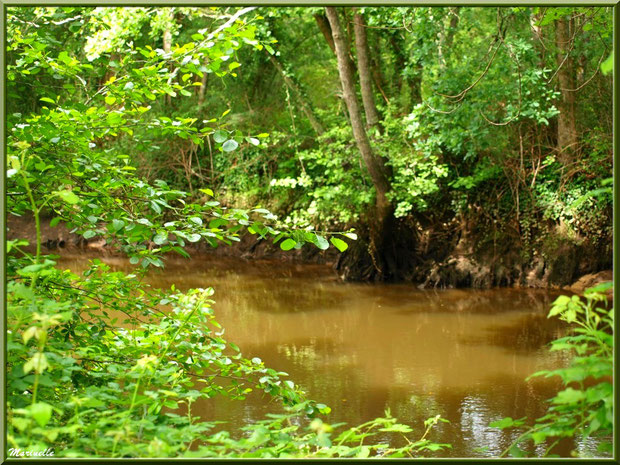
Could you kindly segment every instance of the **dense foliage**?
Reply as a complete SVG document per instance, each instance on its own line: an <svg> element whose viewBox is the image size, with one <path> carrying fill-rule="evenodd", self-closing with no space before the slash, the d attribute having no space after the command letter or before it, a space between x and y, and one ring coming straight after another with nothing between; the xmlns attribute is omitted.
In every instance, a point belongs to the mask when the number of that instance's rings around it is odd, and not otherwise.
<svg viewBox="0 0 620 465"><path fill-rule="evenodd" d="M610 8L268 8L171 8L10 7L7 16L7 209L10 216L31 218L36 230L35 241L14 238L7 242L7 366L8 446L17 449L54 447L57 456L74 457L320 457L415 456L449 447L432 441L432 427L443 419L434 416L415 430L388 415L351 428L325 422L329 407L306 398L302 388L257 358L245 358L234 343L227 341L211 309L213 289L156 290L141 281L150 267L164 267L166 253L189 257L193 244L230 245L246 233L274 243L285 251L305 246L351 252L349 269L371 269L352 277L425 281L428 269L417 273L405 266L448 259L452 245L469 236L474 252L493 253L490 262L508 268L509 249L554 284L609 265L611 255L611 76L599 72L610 68L611 24ZM578 334L556 342L555 348L574 348L578 355L571 367L546 374L560 376L567 385L594 376L600 382L560 391L548 413L521 437L537 444L549 438L610 431L610 311L597 309L598 294L590 293L587 301L559 299L552 311L582 326ZM64 225L84 242L99 240L109 248L127 255L135 270L128 274L113 271L96 259L82 275L57 268L57 256L44 253L43 222ZM192 415L192 404L222 395L241 401L255 389L280 401L286 410L238 432L215 431L215 422ZM364 127L353 123L358 90L363 98ZM512 284L497 268L489 274L488 284ZM354 83L347 89L346 63L358 65ZM384 433L394 433L403 447L384 444Z"/></svg>

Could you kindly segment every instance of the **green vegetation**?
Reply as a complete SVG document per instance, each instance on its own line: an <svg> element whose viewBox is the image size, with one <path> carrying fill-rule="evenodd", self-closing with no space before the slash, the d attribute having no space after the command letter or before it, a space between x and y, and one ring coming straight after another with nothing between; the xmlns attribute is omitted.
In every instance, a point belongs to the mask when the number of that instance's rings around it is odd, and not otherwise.
<svg viewBox="0 0 620 465"><path fill-rule="evenodd" d="M518 446L530 441L537 445L546 443L544 456L553 456L554 448L562 438L577 438L584 441L588 438L595 438L598 442L598 451L613 452L613 345L614 311L606 308L607 298L601 293L612 287L610 283L585 290L585 302L576 296L571 297L561 296L555 301L548 317L556 316L573 325L571 335L552 341L551 351L566 350L573 351L575 355L569 367L535 373L531 376L560 377L565 388L557 393L550 401L548 413L535 421L534 425L525 430L505 453L517 457L523 457L527 453ZM525 419L516 420L505 418L490 425L503 429L524 426ZM577 451L573 451L574 456L580 455ZM550 438L555 441L546 442Z"/></svg>
<svg viewBox="0 0 620 465"><path fill-rule="evenodd" d="M187 257L186 245L202 240L213 246L237 240L240 229L279 241L284 251L308 242L323 250L330 247L325 235L300 229L281 228L273 214L262 208L247 210L222 208L209 187L200 188L198 197L170 187L165 180L147 181L135 174L137 169L124 144L124 136L145 143L143 136L187 139L199 145L211 135L223 153L235 150L240 142L215 119L198 130L193 119L155 115L149 103L160 97L190 94L191 79L202 76L197 57L210 59L210 70L222 78L234 69L233 62L220 71L221 61L243 42L260 49L252 26L230 20L222 27L170 52L158 53L147 47L128 47L111 67L117 75L100 75L105 69L88 41L80 53L88 52L84 61L56 48L61 41L95 37L100 11L70 8L29 8L12 10L10 18L10 60L8 75L14 104L21 85L33 86L32 75L40 83L57 82L62 85L43 85L34 111L12 114L8 161L9 209L12 215L32 214L37 232L33 251L23 239L8 241L8 443L13 449L42 450L53 448L60 457L220 456L367 456L371 453L398 456L445 447L423 438L396 449L380 444L365 446L362 439L374 428L403 435L413 430L389 417L348 429L330 441L331 427L315 417L305 432L305 417L328 413L329 407L306 399L300 388L257 358L245 359L235 344L227 342L210 306L213 289L197 289L184 293L151 289L139 279L150 266L162 267L164 254L174 252ZM130 264L139 265L133 275L113 271L96 259L82 276L54 267L57 256L42 254L41 214L52 213L52 226L61 221L87 239L100 237L130 257ZM224 395L239 400L256 388L292 407L292 414L272 418L252 427L253 434L246 438L221 433L209 434L215 423L192 416L191 407L195 401ZM342 252L348 244L331 233L330 242ZM179 72L184 73L181 83L171 83ZM93 91L87 81L101 82ZM53 25L73 23L68 30ZM258 138L248 137L250 144L256 145ZM355 238L349 231L341 237ZM97 46L107 43L99 37Z"/></svg>
<svg viewBox="0 0 620 465"><path fill-rule="evenodd" d="M179 291L152 289L141 280L151 267L164 267L166 253L189 257L195 244L231 245L246 233L274 243L284 252L306 246L339 251L338 271L348 279L406 280L438 286L569 284L581 274L611 267L611 62L612 20L610 8L253 8L171 8L9 7L7 17L7 209L10 217L31 218L37 235L32 242L13 236L7 243L7 357L8 447L55 451L58 457L315 457L419 456L449 447L432 441L432 427L444 420L438 416L412 428L387 415L357 426L330 425L321 419L331 408L307 398L301 387L257 358L245 358L233 342L226 341L211 308L213 289ZM557 395L549 412L521 437L539 443L551 437L609 432L612 311L596 309L599 294L589 293L587 304L560 298L551 312L580 325L578 334L556 342L554 348L574 348L578 354L570 368L546 373L560 376L568 387ZM114 272L97 259L82 276L56 267L58 256L45 252L42 232L48 221L51 227L63 224L84 243L97 240L128 257L135 270L129 274ZM253 390L265 391L287 409L239 432L216 431L216 423L192 415L193 403L221 395L242 401ZM454 257L466 250L469 266L455 269ZM387 445L384 433L395 435L403 446ZM600 382L571 387L592 376Z"/></svg>

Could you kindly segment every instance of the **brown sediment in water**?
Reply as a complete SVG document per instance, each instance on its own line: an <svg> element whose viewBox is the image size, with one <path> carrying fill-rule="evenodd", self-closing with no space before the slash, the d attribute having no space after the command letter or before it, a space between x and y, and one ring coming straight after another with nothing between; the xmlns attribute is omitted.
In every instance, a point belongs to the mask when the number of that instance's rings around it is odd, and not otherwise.
<svg viewBox="0 0 620 465"><path fill-rule="evenodd" d="M328 421L354 425L382 415L388 407L395 416L421 433L425 418L439 414L451 421L433 430L431 440L453 444L442 456L467 457L498 455L513 439L511 433L488 427L489 422L508 416L535 418L545 413L545 402L559 389L559 380L539 378L524 380L536 371L564 366L570 358L564 352L548 352L547 342L565 333L566 327L556 320L545 317L558 292L510 289L478 290L421 290L405 284L342 283L335 278L333 269L326 265L300 265L267 260L250 261L198 256L191 260L169 259L165 270L155 270L147 276L147 282L156 287L169 288L172 283L180 290L197 287L214 287L215 315L225 329L225 337L239 346L246 357L260 357L267 366L286 372L307 391L308 396L333 407ZM242 403L219 398L198 402L191 411L205 420L221 420L227 423L220 428L235 429L259 419L267 412L280 412L282 407L260 392L253 392ZM78 270L86 266L86 257L61 258L58 266ZM102 259L116 269L132 269L126 260L110 257Z"/></svg>

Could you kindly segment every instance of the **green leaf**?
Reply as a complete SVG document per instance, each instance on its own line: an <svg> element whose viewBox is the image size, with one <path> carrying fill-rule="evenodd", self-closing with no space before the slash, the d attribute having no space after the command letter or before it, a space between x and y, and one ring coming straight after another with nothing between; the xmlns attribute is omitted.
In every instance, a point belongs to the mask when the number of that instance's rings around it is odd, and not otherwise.
<svg viewBox="0 0 620 465"><path fill-rule="evenodd" d="M203 222L201 218L199 217L191 217L190 216L189 221L197 225L202 226L203 224Z"/></svg>
<svg viewBox="0 0 620 465"><path fill-rule="evenodd" d="M579 402L585 398L585 394L584 391L578 390L571 388L567 388L556 395L551 401L555 404L574 404Z"/></svg>
<svg viewBox="0 0 620 465"><path fill-rule="evenodd" d="M50 366L44 353L38 352L33 355L33 357L26 362L23 366L23 370L26 375L33 370L37 373L41 373Z"/></svg>
<svg viewBox="0 0 620 465"><path fill-rule="evenodd" d="M43 97L39 99L41 100L40 101L48 102L49 103L55 104L57 103L53 100L47 97Z"/></svg>
<svg viewBox="0 0 620 465"><path fill-rule="evenodd" d="M93 230L88 230L83 233L83 236L85 239L89 239L95 236L96 236L96 232Z"/></svg>
<svg viewBox="0 0 620 465"><path fill-rule="evenodd" d="M329 248L329 242L324 237L317 235L315 236L316 240L315 244L319 249L324 250L325 250Z"/></svg>
<svg viewBox="0 0 620 465"><path fill-rule="evenodd" d="M172 249L173 250L179 254L186 258L190 258L190 255L182 248L178 246L173 246Z"/></svg>
<svg viewBox="0 0 620 465"><path fill-rule="evenodd" d="M343 237L344 236L348 238L353 240L357 240L358 238L357 234L350 232L346 233L343 233Z"/></svg>
<svg viewBox="0 0 620 465"><path fill-rule="evenodd" d="M344 252L348 247L348 244L340 239L336 238L331 238L330 241L340 252Z"/></svg>
<svg viewBox="0 0 620 465"><path fill-rule="evenodd" d="M36 402L29 407L30 414L39 425L41 427L45 427L51 418L52 412L52 406L46 403L40 402Z"/></svg>
<svg viewBox="0 0 620 465"><path fill-rule="evenodd" d="M125 223L123 220L117 219L113 219L112 224L113 229L115 232L118 231L124 227Z"/></svg>
<svg viewBox="0 0 620 465"><path fill-rule="evenodd" d="M105 100L106 104L111 105L115 103L116 102L116 98L113 96L109 95L105 97Z"/></svg>
<svg viewBox="0 0 620 465"><path fill-rule="evenodd" d="M525 451L524 451L515 444L515 445L512 446L509 451L510 455L517 458L525 457L527 455Z"/></svg>
<svg viewBox="0 0 620 465"><path fill-rule="evenodd" d="M229 139L222 145L222 149L226 152L230 152L235 150L238 146L239 144L233 139Z"/></svg>
<svg viewBox="0 0 620 465"><path fill-rule="evenodd" d="M613 283L614 282L608 281L607 282L603 282L593 287L589 288L584 291L584 295L588 296L589 294L596 293L604 293L610 289L614 288Z"/></svg>
<svg viewBox="0 0 620 465"><path fill-rule="evenodd" d="M51 227L55 227L60 222L61 218L59 217L55 217L50 221L50 225Z"/></svg>
<svg viewBox="0 0 620 465"><path fill-rule="evenodd" d="M166 241L167 243L167 234L165 233L157 233L153 238L153 242L157 245L163 245Z"/></svg>
<svg viewBox="0 0 620 465"><path fill-rule="evenodd" d="M612 51L609 56L601 65L601 72L605 75L606 75L613 71L614 59L614 52Z"/></svg>
<svg viewBox="0 0 620 465"><path fill-rule="evenodd" d="M296 241L292 239L288 238L280 244L281 249L286 251L291 249L296 246Z"/></svg>
<svg viewBox="0 0 620 465"><path fill-rule="evenodd" d="M192 242L193 243L198 242L201 238L202 237L198 234L192 233L194 234L189 234L187 237L188 241Z"/></svg>
<svg viewBox="0 0 620 465"><path fill-rule="evenodd" d="M64 201L69 204L73 205L78 203L79 201L79 197L71 191L69 190L62 190L64 191L60 191L56 192L56 196L57 195Z"/></svg>
<svg viewBox="0 0 620 465"><path fill-rule="evenodd" d="M515 420L514 420L510 417L504 417L506 418L489 423L489 426L493 428L498 428L503 429L515 426Z"/></svg>
<svg viewBox="0 0 620 465"><path fill-rule="evenodd" d="M25 429L31 425L31 420L27 418L15 417L11 419L11 424L20 431L24 431Z"/></svg>
<svg viewBox="0 0 620 465"><path fill-rule="evenodd" d="M228 134L226 131L220 130L216 130L213 135L213 138L216 143L222 143L228 139Z"/></svg>

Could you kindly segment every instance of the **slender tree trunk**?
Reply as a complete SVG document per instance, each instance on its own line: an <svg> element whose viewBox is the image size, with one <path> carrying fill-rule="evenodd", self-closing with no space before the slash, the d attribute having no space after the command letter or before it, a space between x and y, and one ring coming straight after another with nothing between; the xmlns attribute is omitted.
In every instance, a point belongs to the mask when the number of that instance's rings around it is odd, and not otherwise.
<svg viewBox="0 0 620 465"><path fill-rule="evenodd" d="M455 32L458 25L459 17L458 15L459 7L456 7L449 10L451 16L450 19L447 31L445 30L443 18L439 21L440 31L439 40L437 45L439 65L441 70L446 69L446 60L445 55L448 54L453 42Z"/></svg>
<svg viewBox="0 0 620 465"><path fill-rule="evenodd" d="M375 103L371 80L371 71L367 38L366 29L363 17L357 10L354 14L354 25L355 39L357 58L357 63L362 99L366 117L367 126L372 127L378 125L380 118Z"/></svg>
<svg viewBox="0 0 620 465"><path fill-rule="evenodd" d="M326 7L326 12L331 28L333 36L343 94L355 140L365 165L369 173L376 191L375 217L370 229L370 253L375 267L381 279L395 272L393 257L390 256L386 246L389 241L389 234L392 226L394 209L387 195L391 187L390 182L391 174L383 159L375 155L370 144L363 122L360 106L356 95L353 65L349 58L349 49L340 24L337 11L334 7Z"/></svg>
<svg viewBox="0 0 620 465"><path fill-rule="evenodd" d="M381 94L386 104L390 103L389 99L384 90L385 86L385 80L381 71L381 65L380 54L376 53L378 54L371 55L370 60L371 71L375 85ZM374 40L372 44L375 50L379 50L380 45L378 40L377 40L376 36L372 35L369 37Z"/></svg>
<svg viewBox="0 0 620 465"><path fill-rule="evenodd" d="M162 41L163 39L163 48L164 52L168 53L171 51L172 39L172 35L169 27L167 25L163 31ZM168 105L171 105L171 96L166 94L165 96L165 100Z"/></svg>
<svg viewBox="0 0 620 465"><path fill-rule="evenodd" d="M569 20L563 18L556 21L556 44L558 49L557 62L559 67L558 78L561 96L558 103L558 108L560 112L558 116L557 141L557 146L559 154L558 160L565 165L569 163L578 147L578 142L576 125L575 104L575 76L574 63L570 53L570 39Z"/></svg>
<svg viewBox="0 0 620 465"><path fill-rule="evenodd" d="M317 24L321 32L324 36L330 49L335 53L335 47L333 38L331 28L328 21L326 16L322 14L315 14L314 17Z"/></svg>
<svg viewBox="0 0 620 465"><path fill-rule="evenodd" d="M301 110L303 111L315 132L319 135L324 134L324 128L314 113L311 104L307 100L297 83L287 74L282 65L273 55L269 54L268 53L270 61L278 71L282 77L287 87L291 90L300 106Z"/></svg>
<svg viewBox="0 0 620 465"><path fill-rule="evenodd" d="M201 79L201 85L199 88L198 102L198 106L201 106L204 102L206 94L206 91L208 83L208 78L209 74L207 72L203 72L203 75ZM208 64L207 60L206 59L205 62L205 68Z"/></svg>
<svg viewBox="0 0 620 465"><path fill-rule="evenodd" d="M530 25L532 36L534 42L539 48L539 67L545 68L545 53L546 49L544 43L544 36L542 27L538 23L541 18L541 13L536 14L532 13L530 16Z"/></svg>
<svg viewBox="0 0 620 465"><path fill-rule="evenodd" d="M401 92L403 81L403 76L401 72L405 66L405 57L404 57L401 45L398 43L397 38L394 34L389 34L389 40L394 56L395 61L394 64L397 71L398 76L397 83L397 91L394 93L397 94Z"/></svg>
<svg viewBox="0 0 620 465"><path fill-rule="evenodd" d="M167 28L163 31L163 48L165 52L170 52L171 50L172 39L172 35L170 30L171 29Z"/></svg>

